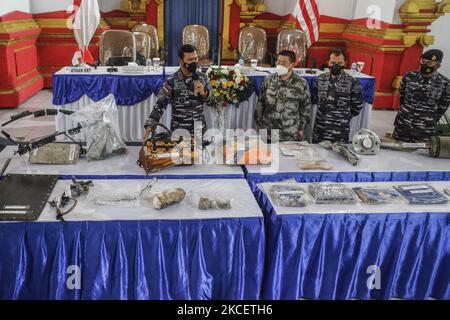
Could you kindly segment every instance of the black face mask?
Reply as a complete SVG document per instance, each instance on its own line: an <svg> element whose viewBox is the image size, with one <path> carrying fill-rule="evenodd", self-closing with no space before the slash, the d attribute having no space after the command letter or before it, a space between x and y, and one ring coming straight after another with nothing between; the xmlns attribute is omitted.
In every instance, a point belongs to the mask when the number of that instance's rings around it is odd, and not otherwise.
<svg viewBox="0 0 450 320"><path fill-rule="evenodd" d="M425 64L421 64L421 68L420 69L421 73L425 75L429 75L435 72L436 68L437 67L431 67Z"/></svg>
<svg viewBox="0 0 450 320"><path fill-rule="evenodd" d="M198 63L197 62L193 62L189 64L185 63L185 67L190 73L194 73L196 72L198 67Z"/></svg>
<svg viewBox="0 0 450 320"><path fill-rule="evenodd" d="M345 67L343 66L341 66L337 64L336 64L331 67L330 66L331 74L335 76L336 76L340 75L343 71Z"/></svg>

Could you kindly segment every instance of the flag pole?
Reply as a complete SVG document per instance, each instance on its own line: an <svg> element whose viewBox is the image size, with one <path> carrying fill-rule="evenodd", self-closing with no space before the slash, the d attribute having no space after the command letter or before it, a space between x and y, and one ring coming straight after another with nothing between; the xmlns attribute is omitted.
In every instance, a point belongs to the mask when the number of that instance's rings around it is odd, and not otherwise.
<svg viewBox="0 0 450 320"><path fill-rule="evenodd" d="M220 26L219 34L218 53L217 55L218 59L218 64L219 68L221 66L222 52L223 33L223 22L224 5L224 1L221 1L220 11L219 16L219 28Z"/></svg>

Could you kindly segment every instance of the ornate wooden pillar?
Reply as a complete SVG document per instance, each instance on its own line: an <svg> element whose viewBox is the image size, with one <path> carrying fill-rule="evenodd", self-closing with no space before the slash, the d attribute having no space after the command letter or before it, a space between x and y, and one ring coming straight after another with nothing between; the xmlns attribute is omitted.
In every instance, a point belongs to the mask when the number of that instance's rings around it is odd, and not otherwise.
<svg viewBox="0 0 450 320"><path fill-rule="evenodd" d="M154 26L157 28L160 47L164 47L164 0L124 0L121 4L121 9L126 12L130 15L130 19L128 22L128 29L131 29L135 25L141 23L146 23Z"/></svg>
<svg viewBox="0 0 450 320"><path fill-rule="evenodd" d="M237 48L238 34L240 26L240 8L235 0L223 0L223 14L222 21L223 19L222 32L222 62L231 61L236 59L235 49Z"/></svg>
<svg viewBox="0 0 450 320"><path fill-rule="evenodd" d="M430 46L434 43L434 36L428 34L430 31L429 27L432 23L445 14L450 12L450 0L444 0L440 2L433 0L407 0L400 9L400 17L404 26L404 33L403 37L405 46L402 56L400 67L396 76L393 82L393 105L395 109L399 109L399 89L402 76L406 73L413 70L418 69L420 57L423 52L423 48Z"/></svg>
<svg viewBox="0 0 450 320"><path fill-rule="evenodd" d="M37 92L43 88L43 77L39 74L37 49L36 45L41 29L33 19L31 14L15 11L0 17L0 108L5 107L16 107Z"/></svg>

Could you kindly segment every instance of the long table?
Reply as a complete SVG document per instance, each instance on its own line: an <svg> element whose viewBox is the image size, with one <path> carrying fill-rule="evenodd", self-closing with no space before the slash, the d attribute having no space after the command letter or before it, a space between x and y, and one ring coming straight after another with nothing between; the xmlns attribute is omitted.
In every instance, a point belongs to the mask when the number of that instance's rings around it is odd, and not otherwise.
<svg viewBox="0 0 450 320"><path fill-rule="evenodd" d="M136 164L139 147L130 147L128 154L90 163L83 159L73 166L30 165L26 156L13 159L6 173L34 174L55 174L66 180L74 176L80 179L94 179L95 184L117 186L117 191L143 187L155 175L161 183L176 186L185 185L186 189L200 188L220 194L232 194L234 212L213 212L209 215L195 210L187 203L173 211L155 212L146 207L97 210L82 206L67 217L68 223L58 223L52 210L47 207L38 223L0 223L0 264L0 279L18 280L13 286L9 281L0 293L0 298L26 299L38 297L48 299L235 299L297 299L302 297L321 299L379 299L402 298L425 299L429 298L450 299L449 275L450 257L449 207L380 206L369 208L361 206L314 206L304 209L288 210L276 207L259 187L261 183L271 183L291 179L301 182L335 181L349 183L357 182L394 184L402 182L430 181L441 189L445 186L450 187L450 180L450 164L448 159L432 159L423 151L408 153L386 150L375 156L364 156L359 167L353 167L333 152L313 145L333 166L332 171L301 171L293 158L280 156L272 168L265 166L244 166L204 165L171 168L149 177ZM56 281L82 271L82 289L68 290L65 283ZM368 289L367 281L380 273L381 289ZM7 147L0 155L0 164L11 155L15 148ZM69 181L58 182L55 192L62 191ZM230 272L226 273L220 264L225 261ZM167 267L179 263L184 269ZM77 278L70 277L71 287ZM278 151L278 146L273 146L272 152ZM238 288L238 280L245 284ZM265 263L265 272L259 268ZM243 209L248 203L251 209Z"/></svg>
<svg viewBox="0 0 450 320"><path fill-rule="evenodd" d="M257 198L266 218L267 248L266 253L266 267L262 299L286 299L291 300L303 298L314 299L450 299L450 214L450 203L443 205L423 205L417 206L401 204L377 205L313 205L302 208L286 208L275 206L267 194L274 183L264 183L257 191ZM349 187L401 185L405 183L346 183ZM428 182L442 193L444 187L450 187L450 182Z"/></svg>
<svg viewBox="0 0 450 320"><path fill-rule="evenodd" d="M75 111L95 101L99 101L110 94L114 95L119 111L119 125L122 137L126 141L142 141L143 125L158 101L156 96L166 77L176 71L177 67L167 67L164 75L162 72L149 72L141 74L132 74L124 73L120 67L118 73L111 74L106 71L106 67L100 67L87 74L71 73L67 67L53 75L53 105L64 110ZM251 80L249 99L238 106L229 105L219 119L212 108L205 106L205 116L208 128L222 129L225 134L225 129L241 129L245 131L255 128L254 115L262 82L273 70L269 68L267 72L257 71L248 74ZM351 121L351 135L361 128L371 129L371 115L375 89L375 79L364 74L354 73L362 86L365 101L362 113ZM56 118L57 130L64 131L77 125L66 116L59 114ZM315 99L313 99L313 107L311 121L306 129L306 137L311 138L317 108ZM297 69L294 71L305 78L312 88L316 74L307 74L305 69ZM170 105L160 121L170 127L171 111ZM81 137L85 138L82 132Z"/></svg>
<svg viewBox="0 0 450 320"><path fill-rule="evenodd" d="M332 151L324 148L319 145L312 145L315 151L331 165L332 169L328 171L320 170L300 170L294 157L284 157L277 146L273 145L271 149L275 160L270 166L256 165L246 165L244 169L247 179L254 190L258 183L263 182L280 181L288 179L294 179L300 182L317 182L324 181L347 182L375 182L398 181L445 181L450 180L450 163L449 159L431 158L425 150L420 150L412 152L405 152L383 149L376 155L363 155L360 165L353 166L343 158Z"/></svg>
<svg viewBox="0 0 450 320"><path fill-rule="evenodd" d="M106 190L141 190L149 181L139 180L93 180L94 186L88 195L78 199L78 206L64 218L68 222L56 222L54 210L47 205L38 222L22 222L0 223L0 299L163 299L201 300L208 299L260 299L265 253L265 237L263 216L244 179L212 180L205 177L200 181L196 179L158 180L157 186L161 191L170 188L183 188L187 193L187 198L181 203L160 211L154 210L147 198L141 198L137 205L127 204L121 206L95 206L95 193L100 194ZM219 196L232 199L232 210L201 211L194 208L188 198L195 192L214 192ZM69 181L59 181L50 198L54 198L68 188Z"/></svg>
<svg viewBox="0 0 450 320"><path fill-rule="evenodd" d="M243 169L239 166L230 166L199 164L188 166L182 166L169 168L165 170L148 175L136 163L139 157L140 147L132 146L128 148L128 153L124 155L117 155L108 159L90 162L83 158L73 165L52 165L30 164L28 160L29 156L14 157L4 174L44 174L57 175L62 179L70 179L74 177L78 179L151 179L155 177L167 179L226 179L244 179ZM8 146L0 154L0 165L8 158L12 156L16 148L12 146Z"/></svg>

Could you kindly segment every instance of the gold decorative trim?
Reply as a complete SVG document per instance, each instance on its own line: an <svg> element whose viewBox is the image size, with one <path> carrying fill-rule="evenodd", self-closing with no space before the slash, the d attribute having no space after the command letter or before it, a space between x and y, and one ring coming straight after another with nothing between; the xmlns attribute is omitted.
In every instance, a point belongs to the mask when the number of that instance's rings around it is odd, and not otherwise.
<svg viewBox="0 0 450 320"><path fill-rule="evenodd" d="M37 19L35 20L39 27L49 29L67 29L67 31L73 33L73 30L67 28L67 19L59 19L53 18L47 19L43 18L41 19ZM101 18L99 22L98 28L104 28L109 27L109 26L107 22L108 18L107 19ZM116 18L110 18L112 19L110 20L114 19ZM124 18L120 18L118 19L122 19ZM50 33L46 33L44 34L48 34Z"/></svg>
<svg viewBox="0 0 450 320"><path fill-rule="evenodd" d="M264 2L264 0L251 0L253 1L245 0L236 0L237 5L239 5L241 9L240 17L247 19L252 19L258 15L266 11L266 6Z"/></svg>
<svg viewBox="0 0 450 320"><path fill-rule="evenodd" d="M48 19L37 19L35 20L40 27L43 28L67 28L67 19L59 19L52 18Z"/></svg>
<svg viewBox="0 0 450 320"><path fill-rule="evenodd" d="M320 32L323 33L343 33L347 27L347 24L331 23L321 23L320 26Z"/></svg>
<svg viewBox="0 0 450 320"><path fill-rule="evenodd" d="M129 23L131 19L131 17L121 17L119 18L104 18L104 19L108 25L113 25L128 26Z"/></svg>
<svg viewBox="0 0 450 320"><path fill-rule="evenodd" d="M28 45L30 46L21 47L14 50L14 53L17 53L28 49L36 47L33 45Z"/></svg>
<svg viewBox="0 0 450 320"><path fill-rule="evenodd" d="M0 22L0 33L14 33L22 31L24 31L32 29L38 29L39 27L35 20L31 19L26 19L24 20L20 20L10 21Z"/></svg>
<svg viewBox="0 0 450 320"><path fill-rule="evenodd" d="M19 80L33 73L34 72L38 72L37 68L35 68L23 74L16 77L17 80Z"/></svg>
<svg viewBox="0 0 450 320"><path fill-rule="evenodd" d="M146 8L147 0L123 0L121 3L121 9L132 14L145 14L146 12Z"/></svg>
<svg viewBox="0 0 450 320"><path fill-rule="evenodd" d="M261 27L265 29L273 29L280 28L283 26L286 28L290 27L292 25L296 25L292 23L287 23L283 21L265 20L252 20L254 21L250 24L255 25Z"/></svg>
<svg viewBox="0 0 450 320"><path fill-rule="evenodd" d="M157 2L157 28L158 36L161 48L164 48L164 40L165 42L164 35L164 19L165 21L164 12L164 0L156 0Z"/></svg>
<svg viewBox="0 0 450 320"><path fill-rule="evenodd" d="M355 40L351 40L347 39L346 42L361 47L367 48L384 52L402 52L408 47L403 45L402 46L382 45L373 44L367 43L363 43L359 41Z"/></svg>
<svg viewBox="0 0 450 320"><path fill-rule="evenodd" d="M403 29L370 29L365 26L353 25L349 25L344 32L347 33L355 34L372 38L378 38L386 40L395 40L402 41L404 33Z"/></svg>
<svg viewBox="0 0 450 320"><path fill-rule="evenodd" d="M50 43L41 42L43 43L38 43L37 46L65 46L72 45L77 46L79 45L75 42L59 43L48 42ZM92 46L92 43L91 44Z"/></svg>
<svg viewBox="0 0 450 320"><path fill-rule="evenodd" d="M403 78L403 76L396 76L396 78L394 79L392 83L392 87L397 90L399 90L401 85L401 82Z"/></svg>
<svg viewBox="0 0 450 320"><path fill-rule="evenodd" d="M236 54L230 50L230 35L229 31L230 27L231 9L231 5L233 4L233 0L224 0L223 4L224 8L223 17L223 29L222 50L221 59L224 60L232 60L236 59Z"/></svg>
<svg viewBox="0 0 450 320"><path fill-rule="evenodd" d="M393 95L392 91L391 93L387 92L377 92L379 91L375 92L375 96L380 97L389 97Z"/></svg>
<svg viewBox="0 0 450 320"><path fill-rule="evenodd" d="M38 36L39 35L34 35L32 36L27 36L14 39L2 40L0 40L0 46L5 46L14 45L18 43L30 40L37 40Z"/></svg>
<svg viewBox="0 0 450 320"><path fill-rule="evenodd" d="M50 78L55 74L53 73L41 73L43 72L40 73L42 77L46 78L50 77ZM60 67L58 67L58 70L62 68Z"/></svg>

